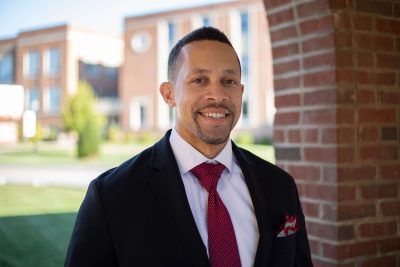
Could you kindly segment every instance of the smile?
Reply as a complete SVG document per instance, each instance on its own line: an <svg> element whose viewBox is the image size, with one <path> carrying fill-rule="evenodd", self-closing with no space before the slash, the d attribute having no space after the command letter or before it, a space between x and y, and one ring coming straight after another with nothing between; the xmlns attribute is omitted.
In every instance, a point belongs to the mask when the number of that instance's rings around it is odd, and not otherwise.
<svg viewBox="0 0 400 267"><path fill-rule="evenodd" d="M203 116L213 118L222 118L227 116L229 114L219 113L202 113Z"/></svg>

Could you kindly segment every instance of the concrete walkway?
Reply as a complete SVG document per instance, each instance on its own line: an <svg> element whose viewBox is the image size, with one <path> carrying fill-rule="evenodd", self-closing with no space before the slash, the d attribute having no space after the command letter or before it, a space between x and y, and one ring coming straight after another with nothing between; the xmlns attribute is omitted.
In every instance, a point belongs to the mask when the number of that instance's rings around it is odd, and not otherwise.
<svg viewBox="0 0 400 267"><path fill-rule="evenodd" d="M9 164L0 164L0 184L17 184L22 185L45 186L56 186L80 188L87 188L89 182L103 172L110 168L109 166L81 165L27 165L25 166Z"/></svg>

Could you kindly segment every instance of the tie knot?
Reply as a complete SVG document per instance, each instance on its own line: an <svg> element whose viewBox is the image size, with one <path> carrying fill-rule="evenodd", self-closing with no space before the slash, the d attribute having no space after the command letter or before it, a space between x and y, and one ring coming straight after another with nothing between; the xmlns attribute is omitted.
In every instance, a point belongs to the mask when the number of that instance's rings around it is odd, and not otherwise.
<svg viewBox="0 0 400 267"><path fill-rule="evenodd" d="M210 189L216 189L217 184L222 172L223 171L225 167L223 164L219 163L215 164L209 163L203 162L205 163L200 164L192 169L191 171L200 181L202 185L209 193Z"/></svg>

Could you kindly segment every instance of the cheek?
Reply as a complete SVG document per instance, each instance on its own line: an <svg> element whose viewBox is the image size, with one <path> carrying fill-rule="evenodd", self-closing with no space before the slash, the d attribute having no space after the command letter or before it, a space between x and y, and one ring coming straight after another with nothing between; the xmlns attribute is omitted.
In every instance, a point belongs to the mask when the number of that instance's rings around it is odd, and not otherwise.
<svg viewBox="0 0 400 267"><path fill-rule="evenodd" d="M243 94L239 93L237 94L231 97L233 98L230 99L233 99L233 102L238 112L239 110L240 112L242 105L242 95Z"/></svg>
<svg viewBox="0 0 400 267"><path fill-rule="evenodd" d="M192 116L193 111L195 108L195 104L191 99L184 95L180 95L176 100L176 111L182 119L183 118L188 118Z"/></svg>
<svg viewBox="0 0 400 267"><path fill-rule="evenodd" d="M199 105L200 101L198 97L194 95L188 94L186 94L181 96L180 101L181 109L191 113L191 111L195 110Z"/></svg>

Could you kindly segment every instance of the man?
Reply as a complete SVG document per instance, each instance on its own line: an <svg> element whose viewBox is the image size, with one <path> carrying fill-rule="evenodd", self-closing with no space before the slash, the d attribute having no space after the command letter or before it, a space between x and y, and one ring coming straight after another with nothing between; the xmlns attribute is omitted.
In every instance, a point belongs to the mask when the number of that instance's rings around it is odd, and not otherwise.
<svg viewBox="0 0 400 267"><path fill-rule="evenodd" d="M237 266L312 266L304 219L294 181L287 173L275 166L236 146L228 137L240 117L243 89L239 59L227 37L216 28L204 27L189 34L179 41L170 53L168 63L168 81L160 85L160 93L169 107L176 109L176 125L159 142L121 165L102 174L90 183L87 194L79 211L66 258L66 266Z"/></svg>

